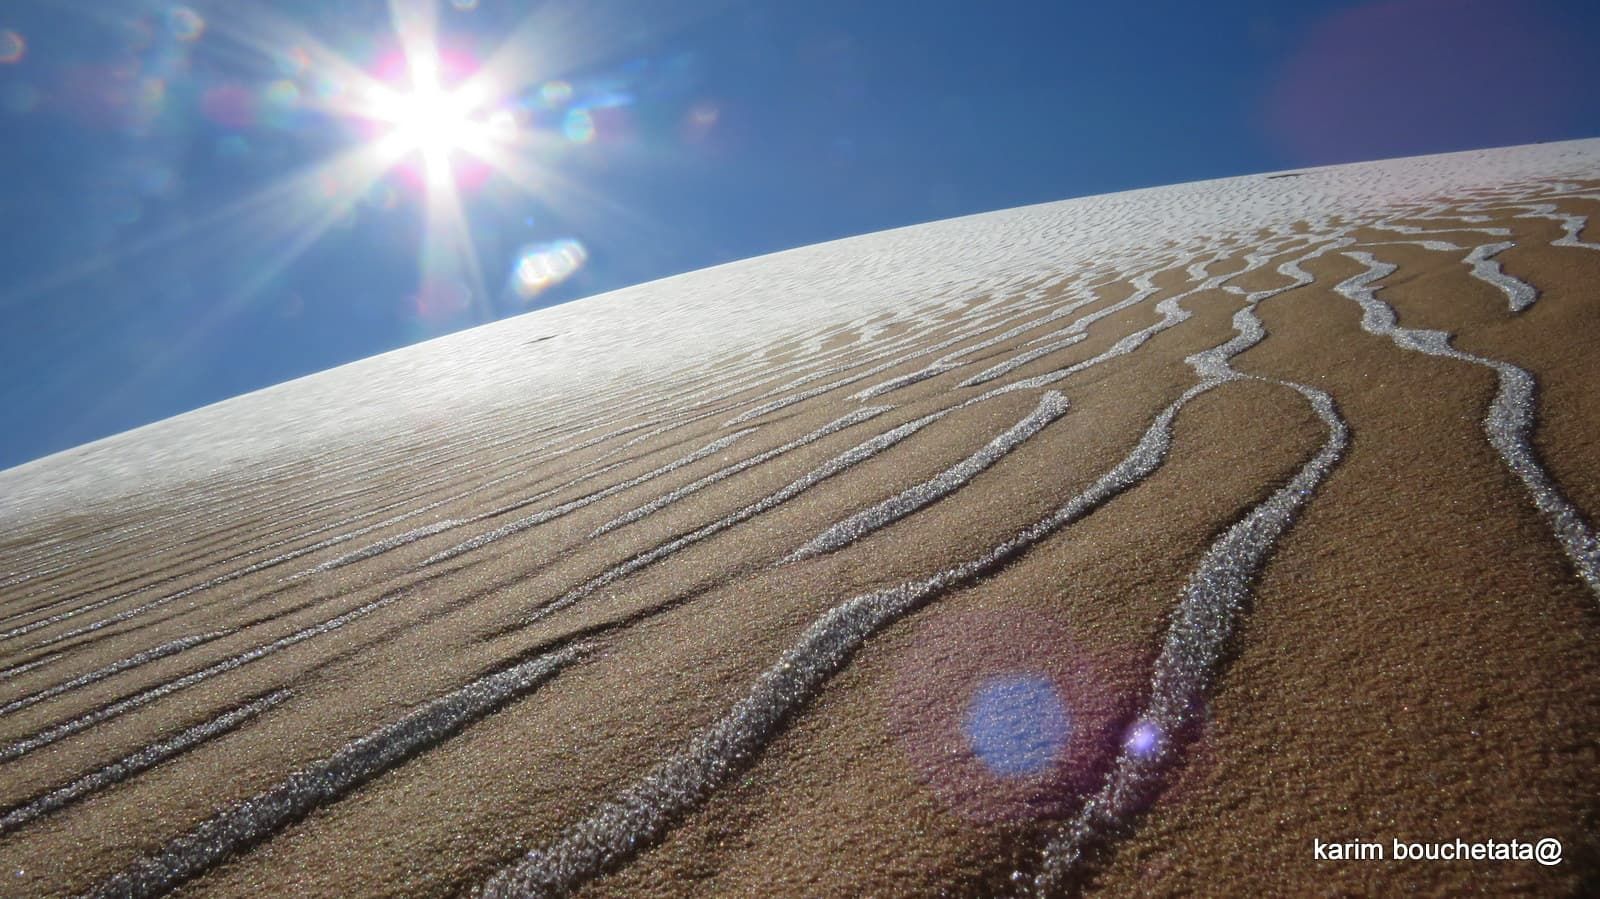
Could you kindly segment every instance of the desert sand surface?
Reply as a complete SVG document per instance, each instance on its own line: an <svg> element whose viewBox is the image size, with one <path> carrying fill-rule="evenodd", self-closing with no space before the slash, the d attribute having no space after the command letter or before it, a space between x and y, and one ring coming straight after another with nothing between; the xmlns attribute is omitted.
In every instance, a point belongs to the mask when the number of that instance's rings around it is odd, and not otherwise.
<svg viewBox="0 0 1600 899"><path fill-rule="evenodd" d="M1242 177L1075 200L912 227L741 262L529 314L249 395L0 474L0 895L479 895L686 896L1578 894L1600 890L1600 423L1600 140ZM1530 843L1559 840L1560 859L1396 859L1392 844ZM1321 859L1318 844L1378 844L1385 858Z"/></svg>

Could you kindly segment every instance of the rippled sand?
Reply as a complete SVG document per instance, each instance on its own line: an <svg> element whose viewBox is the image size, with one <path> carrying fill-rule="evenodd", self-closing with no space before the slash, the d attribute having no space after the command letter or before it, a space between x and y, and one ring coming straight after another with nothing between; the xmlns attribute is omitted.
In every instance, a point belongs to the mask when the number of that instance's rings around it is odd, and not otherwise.
<svg viewBox="0 0 1600 899"><path fill-rule="evenodd" d="M1600 883L1600 550L1592 523L1600 502L1600 232L1600 140L1249 177L1078 200L920 226L722 267L522 317L242 398L0 475L0 894L868 895L1126 893L1582 892ZM1539 840L1561 840L1561 862L1317 861L1314 842Z"/></svg>

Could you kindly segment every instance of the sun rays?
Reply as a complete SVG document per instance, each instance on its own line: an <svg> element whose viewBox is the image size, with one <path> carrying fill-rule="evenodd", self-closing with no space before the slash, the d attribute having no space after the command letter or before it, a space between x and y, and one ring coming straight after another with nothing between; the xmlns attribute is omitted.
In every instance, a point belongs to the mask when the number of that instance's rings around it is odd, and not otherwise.
<svg viewBox="0 0 1600 899"><path fill-rule="evenodd" d="M232 244L259 246L252 276L234 284L188 326L180 345L202 341L220 322L237 313L352 215L389 179L402 197L410 192L421 213L415 293L409 298L412 313L424 320L443 310L456 326L495 318L494 296L475 248L473 224L463 195L499 175L499 183L529 195L582 197L591 193L564 180L551 164L566 144L559 133L541 134L529 126L521 95L537 92L548 70L526 61L539 57L537 42L526 29L516 29L495 55L524 58L513 79L489 76L484 60L457 47L441 48L438 5L430 0L390 0L388 20L364 43L370 52L345 55L297 23L258 5L237 5L206 19L182 7L184 32L224 42L234 56L259 58L283 75L253 97L247 88L227 85L205 92L197 115L218 118L232 133L289 105L311 121L300 134L333 145L329 153L236 195L207 215L151 231L29 284L12 285L0 298L7 306L192 241L203 231ZM519 259L494 260L493 271L506 274L506 297L528 299L517 278ZM247 137L223 138L244 145Z"/></svg>

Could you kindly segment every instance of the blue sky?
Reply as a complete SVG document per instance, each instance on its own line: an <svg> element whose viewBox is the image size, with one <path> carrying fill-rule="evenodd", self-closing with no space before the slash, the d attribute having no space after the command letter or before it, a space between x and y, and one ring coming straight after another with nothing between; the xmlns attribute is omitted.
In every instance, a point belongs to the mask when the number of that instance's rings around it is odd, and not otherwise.
<svg viewBox="0 0 1600 899"><path fill-rule="evenodd" d="M513 2L509 0L287 2L110 0L9 0L0 18L0 468L284 380L507 315L667 275L814 242L963 214L1131 188L1289 167L1600 135L1600 93L1588 86L1587 50L1600 44L1600 4L1530 0L1338 2L805 2Z"/></svg>

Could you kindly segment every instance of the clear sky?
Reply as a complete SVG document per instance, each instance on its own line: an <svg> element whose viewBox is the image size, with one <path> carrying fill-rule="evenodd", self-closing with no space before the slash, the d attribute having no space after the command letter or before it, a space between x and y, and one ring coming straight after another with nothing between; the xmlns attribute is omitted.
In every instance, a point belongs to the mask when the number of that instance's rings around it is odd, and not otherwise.
<svg viewBox="0 0 1600 899"><path fill-rule="evenodd" d="M1600 99L1589 63L1600 42L1600 4L1587 0L1386 0L1382 2L1181 2L777 0L511 0L251 2L247 0L5 0L0 18L0 468L287 379L532 308L753 255L938 218L1124 189L1317 164L1600 135Z"/></svg>

